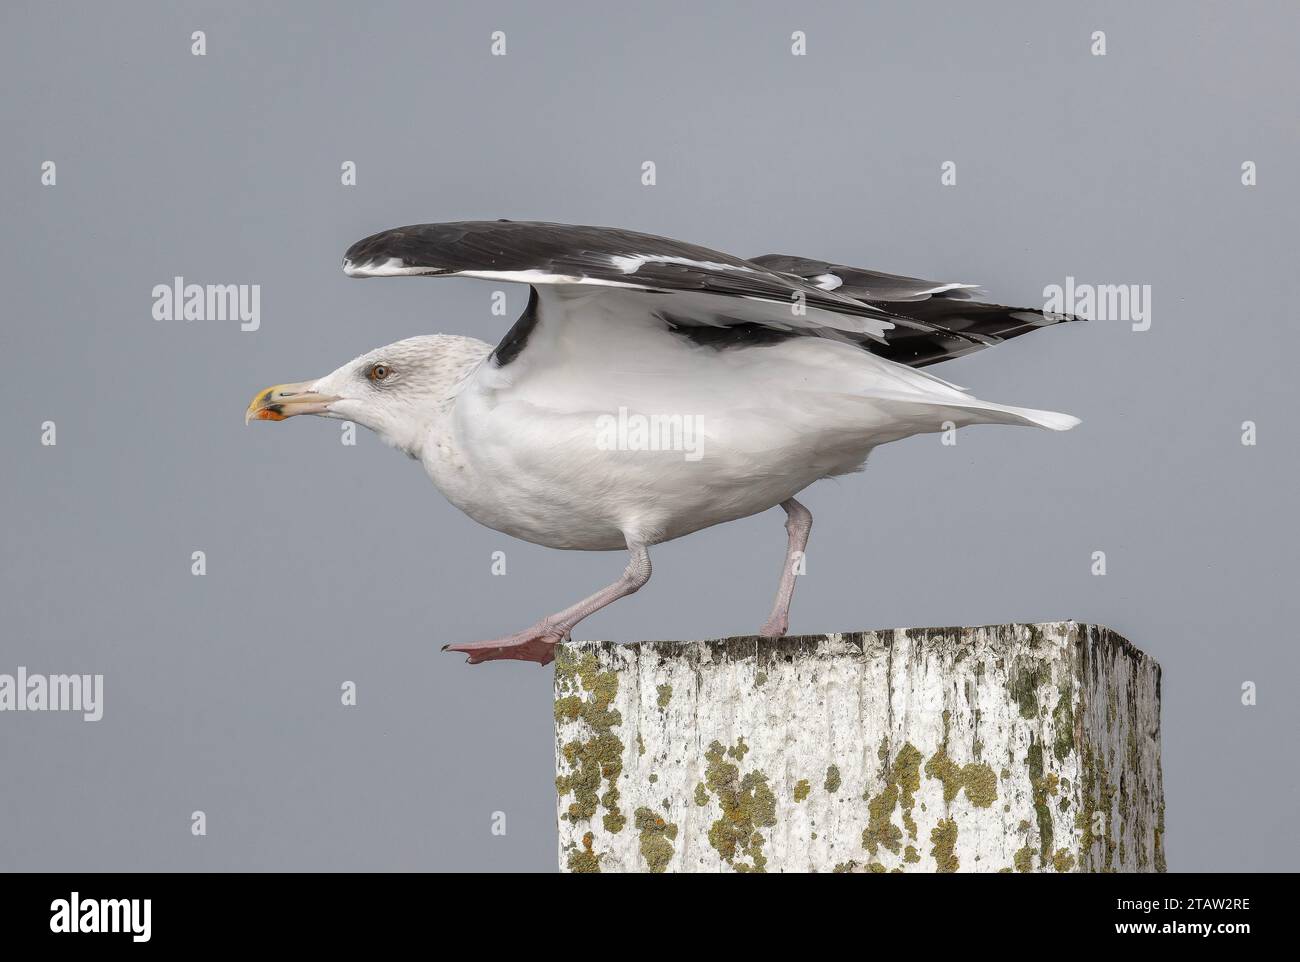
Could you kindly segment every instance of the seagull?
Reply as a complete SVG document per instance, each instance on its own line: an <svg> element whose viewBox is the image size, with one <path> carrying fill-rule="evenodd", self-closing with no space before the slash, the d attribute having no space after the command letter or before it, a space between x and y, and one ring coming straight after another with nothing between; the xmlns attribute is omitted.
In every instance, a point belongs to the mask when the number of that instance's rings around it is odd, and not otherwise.
<svg viewBox="0 0 1300 962"><path fill-rule="evenodd" d="M786 516L787 552L773 608L758 634L778 638L787 632L790 605L813 519L796 495L817 480L861 471L874 447L903 438L979 424L1027 425L1063 432L1080 422L1070 415L986 402L921 369L1075 317L974 301L974 285L931 281L777 253L745 259L668 238L614 228L499 220L412 225L379 232L350 246L341 266L348 277L466 277L529 284L528 305L498 344L452 335L420 335L378 348L315 380L275 385L255 394L244 419L279 421L302 413L354 421L417 461L446 498L473 520L518 539L558 549L629 552L627 568L614 583L524 629L497 639L444 646L476 663L506 658L547 664L578 622L646 585L651 577L651 546L781 506Z"/></svg>

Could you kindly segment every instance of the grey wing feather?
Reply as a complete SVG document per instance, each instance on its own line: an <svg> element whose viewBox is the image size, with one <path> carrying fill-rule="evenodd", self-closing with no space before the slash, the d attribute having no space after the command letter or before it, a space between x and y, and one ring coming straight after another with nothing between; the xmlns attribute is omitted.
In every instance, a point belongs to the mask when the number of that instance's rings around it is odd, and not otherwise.
<svg viewBox="0 0 1300 962"><path fill-rule="evenodd" d="M466 276L529 283L535 288L593 286L620 300L619 308L652 316L672 332L717 349L761 346L785 337L818 336L848 341L895 361L918 367L955 357L1054 322L1039 311L969 301L969 285L946 284L784 255L767 255L749 260L664 237L619 229L538 222L498 220L413 225L381 231L350 246L342 266L350 276Z"/></svg>

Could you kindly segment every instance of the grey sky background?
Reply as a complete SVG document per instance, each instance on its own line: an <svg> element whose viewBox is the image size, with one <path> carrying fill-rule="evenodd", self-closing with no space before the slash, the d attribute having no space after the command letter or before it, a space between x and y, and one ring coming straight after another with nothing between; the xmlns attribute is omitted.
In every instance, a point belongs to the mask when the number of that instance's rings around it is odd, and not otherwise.
<svg viewBox="0 0 1300 962"><path fill-rule="evenodd" d="M338 270L345 247L369 232L412 222L504 217L615 225L678 237L744 256L776 251L984 285L1001 302L1040 305L1048 283L1151 284L1152 329L1115 321L1057 327L933 370L993 401L1072 412L1084 423L1067 435L991 426L962 432L954 448L929 435L878 450L864 475L814 485L804 498L817 519L790 626L794 632L1077 618L1113 627L1162 663L1166 849L1171 870L1296 869L1297 588L1295 400L1297 187L1296 4L695 3L29 4L7 2L0 13L0 263L3 276L0 671L104 673L105 714L98 724L60 713L0 713L0 870L554 870L551 669L502 662L470 668L438 646L517 630L614 579L621 555L550 552L479 527L442 500L419 467L363 431L345 448L335 421L242 424L243 407L261 386L322 375L360 352L409 335L442 331L498 340L525 302L525 288L509 287L510 319L490 316L492 284L472 281L352 281ZM783 515L775 511L657 548L652 584L580 626L580 638L703 638L751 632L766 618L784 550ZM152 320L152 287L178 275L190 282L261 284L261 325ZM507 32L508 56L489 56L491 31ZM340 706L342 681L358 683L358 707ZM807 32L808 56L790 56L791 31ZM357 162L358 186L340 186L340 163ZM509 576L491 576L492 551L507 552ZM191 836L191 811L207 812L208 836ZM57 447L40 446L42 421L57 422ZM1108 56L1089 54L1092 31L1106 31ZM208 575L191 576L191 551L207 552ZM191 56L191 31L206 30L207 56ZM939 185L943 161L957 162L957 187ZM42 161L57 162L57 187L40 185ZM1258 187L1241 186L1244 160L1258 164ZM1090 574L1092 551L1107 552L1108 575ZM640 185L642 161L657 163L657 186ZM1243 682L1258 683L1258 705L1241 706ZM1258 422L1258 445L1240 444L1246 419ZM491 835L492 812L506 812L508 835Z"/></svg>

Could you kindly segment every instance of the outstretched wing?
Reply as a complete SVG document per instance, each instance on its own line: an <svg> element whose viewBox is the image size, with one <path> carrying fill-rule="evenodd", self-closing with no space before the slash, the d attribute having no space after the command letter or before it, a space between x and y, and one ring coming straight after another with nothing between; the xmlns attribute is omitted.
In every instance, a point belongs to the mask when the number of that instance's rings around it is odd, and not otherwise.
<svg viewBox="0 0 1300 962"><path fill-rule="evenodd" d="M722 327L748 320L778 330L802 329L813 334L823 328L878 339L894 324L888 312L854 299L823 290L798 278L710 249L662 237L612 228L499 220L416 225L388 230L359 241L348 250L342 269L351 276L459 276L522 282L542 286L615 288L652 294L677 295L646 302L648 311L661 309L685 323Z"/></svg>
<svg viewBox="0 0 1300 962"><path fill-rule="evenodd" d="M992 321L977 310L1006 313L1011 309L965 302L974 321L941 311L937 320L927 319L925 306L955 287L863 271L844 291L845 277L827 278L820 262L776 256L747 260L676 240L621 229L500 220L416 225L388 230L359 241L348 250L342 269L351 276L461 276L521 282L534 286L530 308L494 352L497 364L506 364L518 354L536 320L539 300L547 316L570 317L575 296L581 295L581 310L588 316L604 304L610 317L649 320L698 343L718 348L754 346L790 337L817 336L852 342L886 357L919 367L997 342L1000 336L983 332ZM892 287L877 279L873 298L859 296L868 277L893 281ZM918 284L940 289L912 289Z"/></svg>
<svg viewBox="0 0 1300 962"><path fill-rule="evenodd" d="M979 290L977 285L935 281L879 272L789 255L770 254L752 258L752 262L917 322L921 326L901 325L888 336L886 345L873 345L870 350L897 362L920 367L961 356L1045 326L1078 318L1071 315L1048 315L1038 309L1010 307L971 300L971 293Z"/></svg>

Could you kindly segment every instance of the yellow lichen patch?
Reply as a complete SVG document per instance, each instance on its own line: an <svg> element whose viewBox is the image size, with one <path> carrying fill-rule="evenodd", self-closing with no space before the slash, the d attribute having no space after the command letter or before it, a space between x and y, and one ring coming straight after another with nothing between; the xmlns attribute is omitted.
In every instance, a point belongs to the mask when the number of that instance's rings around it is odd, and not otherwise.
<svg viewBox="0 0 1300 962"><path fill-rule="evenodd" d="M824 784L824 788L827 792L834 793L841 787L841 774L837 765L832 764L827 769Z"/></svg>
<svg viewBox="0 0 1300 962"><path fill-rule="evenodd" d="M997 798L997 780L991 768L983 764L968 764L962 769L963 780L968 799L978 808L989 808Z"/></svg>
<svg viewBox="0 0 1300 962"><path fill-rule="evenodd" d="M575 695L571 695L556 699L554 706L555 719L557 722L576 721L579 716L582 704L582 699Z"/></svg>
<svg viewBox="0 0 1300 962"><path fill-rule="evenodd" d="M585 737L574 738L563 745L561 753L570 770L556 778L557 793L562 798L572 793L573 799L563 817L575 821L593 819L601 805L607 810L602 823L607 831L619 832L627 822L617 806L620 796L617 782L623 771L623 744L614 730L622 723L621 714L610 706L618 691L618 677L614 671L600 671L595 655L588 653L578 659L564 646L558 646L556 665L556 689L561 693L554 704L557 724L583 726ZM604 794L600 792L602 780L608 784Z"/></svg>
<svg viewBox="0 0 1300 962"><path fill-rule="evenodd" d="M776 825L776 800L768 784L767 776L759 770L742 775L738 766L727 761L727 756L740 760L748 750L741 738L733 749L726 749L715 739L706 753L706 785L716 798L721 809L721 817L713 822L708 833L710 845L738 872L764 872L767 861L762 849L765 840L760 830Z"/></svg>
<svg viewBox="0 0 1300 962"><path fill-rule="evenodd" d="M622 830L626 823L626 819L619 809L617 804L619 796L617 789L612 788L601 797L602 802L609 811L602 817L602 824L606 831L616 833Z"/></svg>
<svg viewBox="0 0 1300 962"><path fill-rule="evenodd" d="M666 709L672 699L673 687L669 684L662 684L657 686L657 706L661 709Z"/></svg>
<svg viewBox="0 0 1300 962"><path fill-rule="evenodd" d="M1022 873L1032 872L1034 849L1028 844L1023 847L1014 853L1014 863L1016 871Z"/></svg>
<svg viewBox="0 0 1300 962"><path fill-rule="evenodd" d="M932 830L930 836L932 844L931 854L936 862L936 872L941 873L952 873L957 871L960 863L955 854L955 848L958 836L958 828L954 819L942 819Z"/></svg>
<svg viewBox="0 0 1300 962"><path fill-rule="evenodd" d="M600 873L599 861L600 856L593 852L594 835L590 832L586 832L582 840L583 848L571 851L568 857L567 865L570 872L577 873Z"/></svg>
<svg viewBox="0 0 1300 962"><path fill-rule="evenodd" d="M1057 872L1064 873L1070 872L1074 865L1074 857L1067 849L1062 848L1057 850L1053 857L1053 864Z"/></svg>
<svg viewBox="0 0 1300 962"><path fill-rule="evenodd" d="M903 834L902 829L893 823L891 818L898 796L898 785L890 783L878 794L870 799L868 804L869 822L862 834L862 845L874 856L882 846L895 853L899 851Z"/></svg>
<svg viewBox="0 0 1300 962"><path fill-rule="evenodd" d="M676 839L679 827L674 823L668 823L664 818L648 808L642 807L637 809L634 815L634 825L640 833L640 852L651 873L664 873L674 852L672 841Z"/></svg>
<svg viewBox="0 0 1300 962"><path fill-rule="evenodd" d="M874 857L881 846L896 854L900 851L904 831L892 822L892 814L896 804L901 803L903 825L911 839L917 838L917 827L911 813L915 804L915 793L919 790L921 754L909 741L899 751L892 765L888 766L885 773L886 785L876 796L867 796L869 821L862 835L862 844ZM888 758L887 748L882 745L882 761Z"/></svg>
<svg viewBox="0 0 1300 962"><path fill-rule="evenodd" d="M920 769L922 758L921 752L910 743L905 743L894 762L893 775L900 789L900 794L905 810L909 811L914 805L914 796L920 787ZM910 834L915 838L915 829Z"/></svg>
<svg viewBox="0 0 1300 962"><path fill-rule="evenodd" d="M806 779L801 779L796 784L794 788L793 795L795 802L803 802L809 796L811 789L810 782Z"/></svg>
<svg viewBox="0 0 1300 962"><path fill-rule="evenodd" d="M997 779L991 767L981 763L970 763L960 767L950 759L945 748L941 748L926 764L925 770L927 777L939 779L943 785L944 802L950 804L964 788L972 805L982 808L990 807L997 798Z"/></svg>

